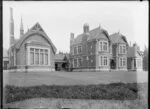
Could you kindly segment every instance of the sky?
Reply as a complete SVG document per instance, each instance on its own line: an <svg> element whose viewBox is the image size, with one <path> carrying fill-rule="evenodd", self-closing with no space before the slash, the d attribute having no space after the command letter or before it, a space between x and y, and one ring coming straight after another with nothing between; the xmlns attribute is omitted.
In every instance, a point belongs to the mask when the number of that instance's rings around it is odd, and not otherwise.
<svg viewBox="0 0 150 109"><path fill-rule="evenodd" d="M83 33L83 25L88 22L90 30L95 28L99 26L107 31L110 35L114 33L119 32L125 36L126 36L127 40L129 44L137 43L140 47L141 50L144 50L144 47L149 45L148 44L148 2L144 1L145 2L135 1L131 2L127 1L122 2L116 1L117 2L106 1L108 2L100 1L45 1L3 1L3 48L9 49L9 33L10 11L10 7L14 8L13 9L13 15L14 23L15 31L14 29L15 38L19 38L20 31L19 33L21 18L22 17L25 32L33 26L34 26L36 22L39 22L42 27L53 43L56 47L58 52L60 51L65 52L69 52L70 46L70 33L74 33L75 37L79 34Z"/></svg>

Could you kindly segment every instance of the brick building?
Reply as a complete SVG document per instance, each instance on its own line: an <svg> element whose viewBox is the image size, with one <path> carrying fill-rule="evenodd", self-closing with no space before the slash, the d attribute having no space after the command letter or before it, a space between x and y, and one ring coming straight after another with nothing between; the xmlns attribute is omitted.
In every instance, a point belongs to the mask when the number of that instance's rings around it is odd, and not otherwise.
<svg viewBox="0 0 150 109"><path fill-rule="evenodd" d="M89 26L88 24L84 24L83 29L83 33L79 35L75 38L73 33L71 33L70 40L70 50L71 54L70 61L73 71L81 71L90 70L97 71L114 69L117 70L127 70L127 55L128 43L125 36L120 33L115 33L111 35L109 35L107 31L99 26L99 27L89 30Z"/></svg>
<svg viewBox="0 0 150 109"><path fill-rule="evenodd" d="M120 70L127 70L127 57L128 43L126 37L119 32L117 33L115 33L111 35L110 36L112 44L111 47L112 45L112 58L110 63L111 67L111 69Z"/></svg>
<svg viewBox="0 0 150 109"><path fill-rule="evenodd" d="M73 70L73 71L77 71L96 70L109 70L110 68L109 62L111 57L111 41L107 31L100 27L100 26L94 29L90 30L88 24L84 24L83 29L83 33L79 35L75 38L73 33L71 33L70 46L70 50L71 54L70 59L71 66Z"/></svg>
<svg viewBox="0 0 150 109"><path fill-rule="evenodd" d="M143 54L140 50L137 44L135 43L136 44L132 44L134 45L129 47L127 55L128 59L128 65L127 63L128 66L129 71L130 70L139 71L143 70Z"/></svg>
<svg viewBox="0 0 150 109"><path fill-rule="evenodd" d="M55 69L55 64L54 59L56 51L56 49L54 45L43 29L39 23L37 23L30 29L25 33L24 32L22 20L21 18L20 33L20 37L19 39L15 39L14 34L14 28L13 11L11 7L10 9L10 39L9 58L9 67L10 69L14 69L20 71L39 71L43 70L50 71L54 71Z"/></svg>

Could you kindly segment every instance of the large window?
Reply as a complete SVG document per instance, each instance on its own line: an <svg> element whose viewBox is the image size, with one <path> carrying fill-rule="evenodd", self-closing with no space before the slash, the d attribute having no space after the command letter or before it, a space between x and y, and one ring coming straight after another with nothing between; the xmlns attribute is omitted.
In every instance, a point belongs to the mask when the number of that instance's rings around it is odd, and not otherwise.
<svg viewBox="0 0 150 109"><path fill-rule="evenodd" d="M30 48L30 64L33 65L34 63L34 49L32 48Z"/></svg>
<svg viewBox="0 0 150 109"><path fill-rule="evenodd" d="M119 57L119 66L122 67L126 66L126 61L127 61L125 57L121 57L120 59Z"/></svg>
<svg viewBox="0 0 150 109"><path fill-rule="evenodd" d="M99 51L106 51L107 53L108 49L108 41L100 40L99 43Z"/></svg>
<svg viewBox="0 0 150 109"><path fill-rule="evenodd" d="M108 63L108 57L106 56L99 56L99 66L108 66L109 61Z"/></svg>
<svg viewBox="0 0 150 109"><path fill-rule="evenodd" d="M80 57L78 60L78 66L81 67L82 65L82 61Z"/></svg>
<svg viewBox="0 0 150 109"><path fill-rule="evenodd" d="M44 49L34 48L30 48L30 65L48 65L48 58L49 60L48 55L48 49Z"/></svg>
<svg viewBox="0 0 150 109"><path fill-rule="evenodd" d="M119 47L119 53L122 54L126 54L126 45L124 44L120 44Z"/></svg>
<svg viewBox="0 0 150 109"><path fill-rule="evenodd" d="M78 53L79 55L82 51L82 47L80 46L78 46Z"/></svg>
<svg viewBox="0 0 150 109"><path fill-rule="evenodd" d="M76 69L77 65L77 59L74 59L74 66Z"/></svg>

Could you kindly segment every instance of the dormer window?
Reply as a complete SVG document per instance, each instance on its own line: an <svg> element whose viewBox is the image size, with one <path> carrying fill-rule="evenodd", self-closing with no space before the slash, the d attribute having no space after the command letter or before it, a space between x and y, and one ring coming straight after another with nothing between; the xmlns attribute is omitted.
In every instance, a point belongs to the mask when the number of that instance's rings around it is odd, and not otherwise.
<svg viewBox="0 0 150 109"><path fill-rule="evenodd" d="M108 49L108 41L100 40L99 43L99 51L106 51L107 53Z"/></svg>

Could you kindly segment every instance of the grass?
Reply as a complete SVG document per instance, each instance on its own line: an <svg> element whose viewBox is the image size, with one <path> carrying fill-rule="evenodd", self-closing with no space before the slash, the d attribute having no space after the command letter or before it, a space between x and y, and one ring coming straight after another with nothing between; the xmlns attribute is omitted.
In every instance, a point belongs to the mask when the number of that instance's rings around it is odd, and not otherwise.
<svg viewBox="0 0 150 109"><path fill-rule="evenodd" d="M5 94L6 98L5 99L7 102L5 106L12 108L25 108L29 109L38 108L41 106L48 108L49 107L55 109L59 109L60 106L66 106L73 107L70 109L127 109L148 109L147 104L147 90L148 72L131 72L119 71L117 72L44 72L40 72L22 73L24 72L12 73L4 72L3 75ZM77 90L80 89L79 94L84 98L78 99L72 99L70 95L71 95L70 91L71 91L78 96ZM94 99L85 99L86 95ZM68 99L59 96L63 96L67 94ZM67 91L64 91L62 87L72 87L64 89ZM78 89L71 88L75 85ZM93 88L86 88L91 87L92 83L94 85ZM53 95L57 96L52 98L52 94ZM112 96L107 96L108 93ZM114 97L119 98L114 100ZM54 90L50 91L52 87ZM95 89L98 90L99 91L95 91ZM96 98L98 93L98 98ZM83 86L82 88L79 86ZM57 94L61 92L61 94ZM48 90L45 89L48 88Z"/></svg>
<svg viewBox="0 0 150 109"><path fill-rule="evenodd" d="M117 71L115 72L33 72L25 73L21 72L13 73L4 72L3 76L4 82L4 86L7 85L24 86L28 86L45 85L78 85L83 84L81 85L96 84L104 84L120 82L127 83L145 82L149 81L148 80L148 73L146 72L131 72L121 71Z"/></svg>
<svg viewBox="0 0 150 109"><path fill-rule="evenodd" d="M130 83L126 84L122 83L112 83L114 84L110 84L88 85L77 85L69 86L53 85L49 86L45 85L39 86L21 87L13 86L6 86L5 93L6 96L5 97L6 103L23 100L33 98L43 97L46 98L56 98L75 99L83 99L108 100L132 100L137 99L138 91L137 84L135 83Z"/></svg>

